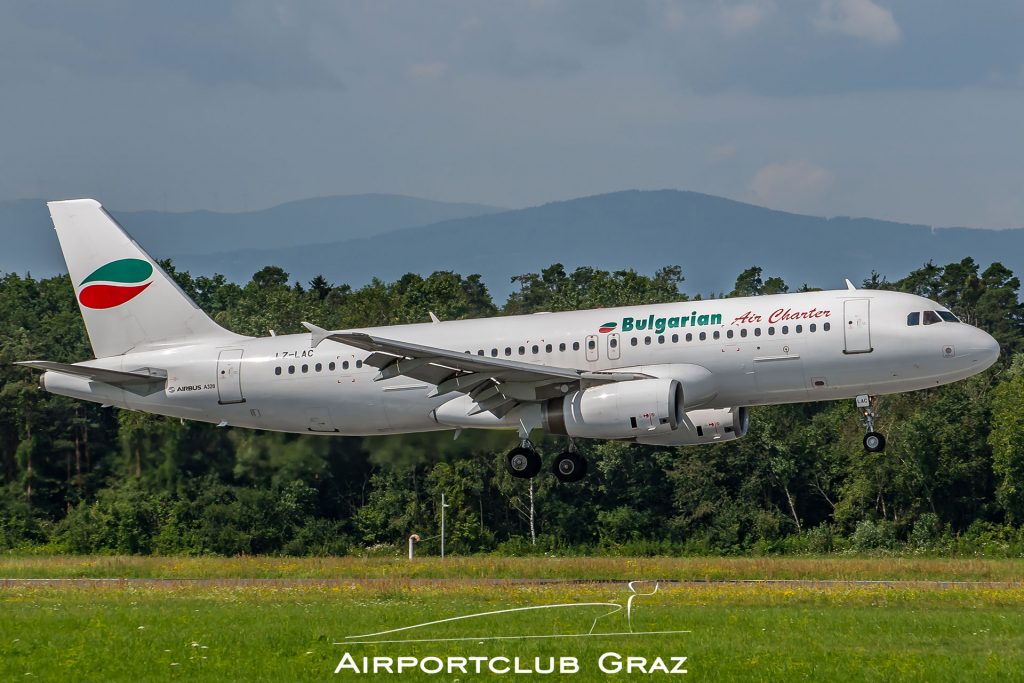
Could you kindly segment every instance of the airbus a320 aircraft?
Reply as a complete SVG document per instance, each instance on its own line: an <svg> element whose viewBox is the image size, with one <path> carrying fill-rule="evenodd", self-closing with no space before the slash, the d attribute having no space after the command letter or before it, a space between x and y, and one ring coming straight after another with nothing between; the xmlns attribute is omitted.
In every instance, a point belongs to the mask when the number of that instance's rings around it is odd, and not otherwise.
<svg viewBox="0 0 1024 683"><path fill-rule="evenodd" d="M306 323L309 333L253 338L226 331L204 313L94 199L55 201L48 204L96 358L75 364L28 360L22 364L44 370L39 385L53 393L139 411L232 426L307 434L372 435L473 428L517 430L520 444L507 454L506 467L513 476L529 479L540 471L543 461L528 439L534 429L569 437L567 449L553 459L552 471L563 482L578 481L586 472L586 461L576 453L572 438L612 439L667 446L723 442L746 434L748 406L854 398L864 413L866 450L883 451L886 440L873 428L872 396L923 389L967 378L994 364L1000 348L990 334L961 322L941 305L915 295L875 290L838 290L493 318L331 331Z"/></svg>

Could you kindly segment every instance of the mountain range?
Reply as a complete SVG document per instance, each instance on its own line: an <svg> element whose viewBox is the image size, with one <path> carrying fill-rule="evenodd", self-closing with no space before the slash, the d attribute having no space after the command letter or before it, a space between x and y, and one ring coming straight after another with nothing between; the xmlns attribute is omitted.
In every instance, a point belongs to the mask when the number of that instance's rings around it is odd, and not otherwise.
<svg viewBox="0 0 1024 683"><path fill-rule="evenodd" d="M943 264L971 256L984 266L998 260L1018 273L1024 272L1024 229L939 228L864 218L826 218L783 212L723 198L686 191L621 191L514 210L471 204L450 204L394 195L361 195L302 200L250 213L215 213L111 212L155 258L171 257L177 266L197 274L221 273L242 283L264 265L279 265L302 283L322 272L331 283L358 286L375 277L390 280L412 271L426 275L438 269L480 274L499 301L512 289L511 277L561 262L569 269L582 265L611 269L631 268L648 274L665 265L681 265L689 293L711 294L730 290L738 273L754 264L763 267L765 276L780 275L791 286L843 287L843 277L858 282L875 270L895 280L930 260ZM63 266L43 202L21 201L0 203L0 234L11 247L0 256L0 269L44 275L61 271Z"/></svg>

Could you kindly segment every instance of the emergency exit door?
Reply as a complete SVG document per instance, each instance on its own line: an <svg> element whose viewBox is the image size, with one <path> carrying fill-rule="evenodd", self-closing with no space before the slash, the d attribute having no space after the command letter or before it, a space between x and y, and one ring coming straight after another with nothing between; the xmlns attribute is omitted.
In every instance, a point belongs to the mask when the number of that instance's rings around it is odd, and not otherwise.
<svg viewBox="0 0 1024 683"><path fill-rule="evenodd" d="M869 299L849 299L844 302L844 324L845 353L850 354L872 352L870 334Z"/></svg>
<svg viewBox="0 0 1024 683"><path fill-rule="evenodd" d="M217 366L217 384L219 403L224 404L240 403L245 402L242 392L240 380L240 373L243 350L239 349L220 351Z"/></svg>

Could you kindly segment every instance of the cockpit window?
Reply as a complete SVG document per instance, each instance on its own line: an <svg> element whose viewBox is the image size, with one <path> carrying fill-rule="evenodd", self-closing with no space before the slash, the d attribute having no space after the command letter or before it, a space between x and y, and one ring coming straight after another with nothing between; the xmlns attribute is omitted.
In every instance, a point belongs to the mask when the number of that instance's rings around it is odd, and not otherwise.
<svg viewBox="0 0 1024 683"><path fill-rule="evenodd" d="M948 311L939 310L937 313L944 321L949 322L960 322L958 318L952 313Z"/></svg>
<svg viewBox="0 0 1024 683"><path fill-rule="evenodd" d="M930 310L923 311L923 325L929 325L942 322L942 320L938 314L934 311Z"/></svg>
<svg viewBox="0 0 1024 683"><path fill-rule="evenodd" d="M907 317L907 326L916 326L920 324L920 312L915 312L910 313Z"/></svg>

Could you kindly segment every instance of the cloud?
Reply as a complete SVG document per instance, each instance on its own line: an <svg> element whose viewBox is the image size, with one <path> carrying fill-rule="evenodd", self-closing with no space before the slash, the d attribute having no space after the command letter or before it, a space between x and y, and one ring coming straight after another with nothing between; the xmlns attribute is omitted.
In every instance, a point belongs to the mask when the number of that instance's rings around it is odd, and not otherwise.
<svg viewBox="0 0 1024 683"><path fill-rule="evenodd" d="M769 14L773 12L775 8L774 4L764 1L727 5L723 5L719 8L718 17L721 26L728 35L737 35L747 32L761 24Z"/></svg>
<svg viewBox="0 0 1024 683"><path fill-rule="evenodd" d="M767 165L756 172L752 182L752 189L757 198L770 205L794 208L800 208L806 205L831 187L834 178L832 172L807 160L801 159Z"/></svg>
<svg viewBox="0 0 1024 683"><path fill-rule="evenodd" d="M421 81L432 81L440 78L448 71L448 64L441 62L430 62L428 63L418 63L410 65L407 71L410 78Z"/></svg>
<svg viewBox="0 0 1024 683"><path fill-rule="evenodd" d="M872 42L879 45L888 45L898 43L902 37L902 31L890 10L880 6L871 0L822 0L819 16L815 19L814 24L819 31L830 33L838 33Z"/></svg>
<svg viewBox="0 0 1024 683"><path fill-rule="evenodd" d="M738 151L737 143L731 142L712 147L708 152L708 157L709 161L716 162L722 161L734 157Z"/></svg>

